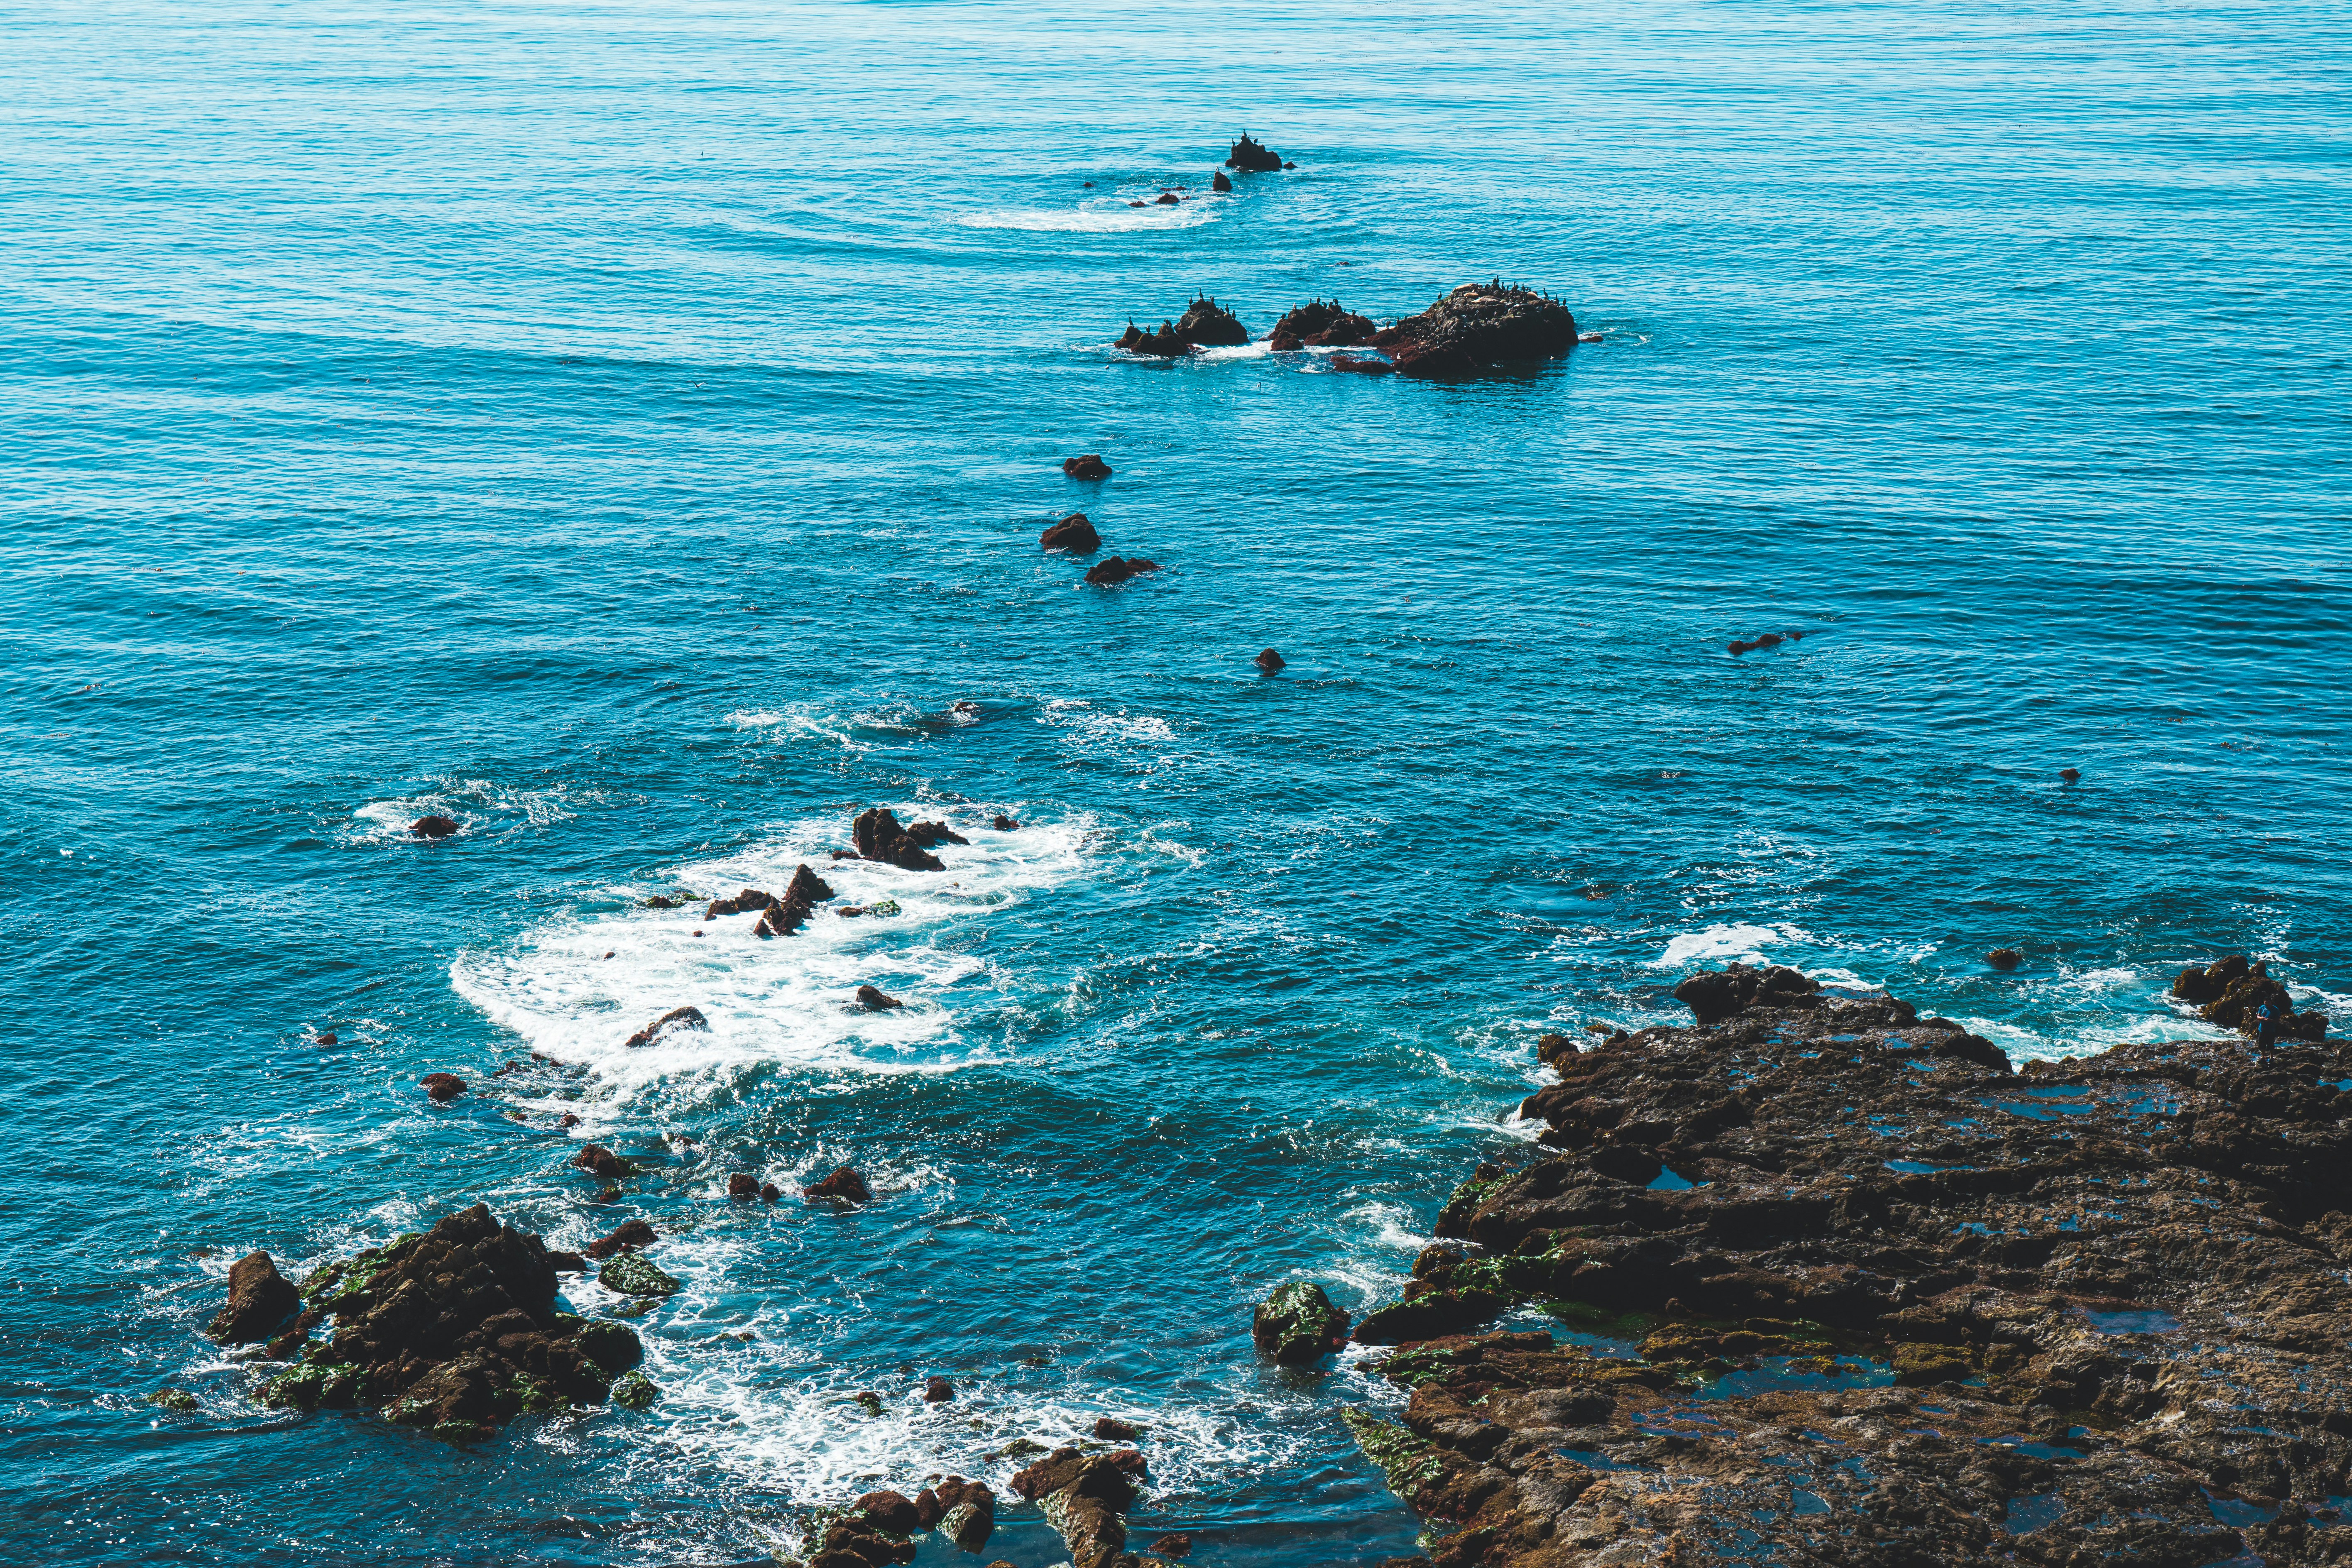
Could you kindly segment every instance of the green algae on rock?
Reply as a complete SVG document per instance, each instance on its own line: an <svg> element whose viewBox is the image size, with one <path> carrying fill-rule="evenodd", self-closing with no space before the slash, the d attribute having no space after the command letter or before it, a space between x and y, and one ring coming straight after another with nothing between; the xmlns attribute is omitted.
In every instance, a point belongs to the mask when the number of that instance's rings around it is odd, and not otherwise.
<svg viewBox="0 0 2352 1568"><path fill-rule="evenodd" d="M185 1390L175 1388L167 1388L154 1391L144 1396L148 1404L181 1414L194 1413L199 1407L199 1402L194 1394Z"/></svg>
<svg viewBox="0 0 2352 1568"><path fill-rule="evenodd" d="M639 1297L657 1297L674 1294L682 1288L680 1282L635 1253L625 1253L615 1257L603 1266L597 1276L599 1284L620 1294Z"/></svg>
<svg viewBox="0 0 2352 1568"><path fill-rule="evenodd" d="M1252 1332L1257 1351L1284 1364L1305 1364L1341 1348L1348 1342L1348 1313L1335 1307L1318 1285L1297 1279L1276 1289L1254 1312Z"/></svg>

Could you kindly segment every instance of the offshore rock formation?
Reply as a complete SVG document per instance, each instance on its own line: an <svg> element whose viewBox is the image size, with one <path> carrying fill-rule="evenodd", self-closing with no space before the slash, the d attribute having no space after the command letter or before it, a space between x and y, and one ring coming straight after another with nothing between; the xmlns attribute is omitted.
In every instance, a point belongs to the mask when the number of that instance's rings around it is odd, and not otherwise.
<svg viewBox="0 0 2352 1568"><path fill-rule="evenodd" d="M897 819L893 811L877 806L858 816L853 825L853 839L859 858L913 870L945 870L944 864Z"/></svg>
<svg viewBox="0 0 2352 1568"><path fill-rule="evenodd" d="M1109 478L1114 472L1098 454L1087 454L1065 459L1062 466L1065 476L1083 480L1097 480Z"/></svg>
<svg viewBox="0 0 2352 1568"><path fill-rule="evenodd" d="M336 1324L331 1339L302 1348L300 1364L266 1383L259 1396L267 1406L298 1409L378 1407L386 1418L455 1441L479 1440L517 1414L604 1402L614 1380L637 1365L643 1354L636 1334L623 1323L587 1321L555 1310L556 1270L539 1237L499 1224L483 1204L439 1221L432 1229L318 1270L300 1288L304 1309L293 1332L271 1347L289 1353L329 1317Z"/></svg>
<svg viewBox="0 0 2352 1568"><path fill-rule="evenodd" d="M1163 321L1158 331L1145 332L1131 322L1115 346L1132 353L1160 357L1180 357L1203 347L1239 346L1248 343L1249 332L1237 318L1208 298L1196 296L1181 317L1173 322Z"/></svg>
<svg viewBox="0 0 2352 1568"><path fill-rule="evenodd" d="M1486 1164L1453 1196L1436 1227L1465 1245L1428 1249L1402 1300L1367 1315L1359 1340L1399 1344L1380 1370L1412 1394L1401 1425L1349 1412L1360 1443L1417 1512L1450 1531L1432 1550L1438 1568L1748 1560L1839 1564L2207 1563L2249 1552L2271 1563L2352 1560L2341 1500L2352 1466L2352 1051L2314 1041L2259 1052L2225 1041L2135 1045L2016 1072L1961 1027L1885 995L1835 994L1783 970L1736 969L1684 984L1710 1024L1618 1033L1585 1050L1550 1035L1538 1049L1560 1078L1520 1108L1545 1125L1536 1159L1517 1171ZM1471 1332L1506 1310L1531 1303L1585 1341L1559 1345L1549 1331Z"/></svg>
<svg viewBox="0 0 2352 1568"><path fill-rule="evenodd" d="M1328 301L1316 300L1289 310L1277 321L1268 337L1269 347L1276 352L1291 352L1306 346L1356 346L1370 342L1378 329L1369 318L1348 310L1336 299Z"/></svg>
<svg viewBox="0 0 2352 1568"><path fill-rule="evenodd" d="M212 1321L206 1331L215 1342L225 1344L245 1344L270 1340L299 1310L302 1301L295 1286L282 1277L268 1251L257 1250L241 1258L229 1271L227 1303Z"/></svg>
<svg viewBox="0 0 2352 1568"><path fill-rule="evenodd" d="M1374 334L1370 344L1389 353L1400 374L1426 378L1466 377L1497 365L1554 358L1570 352L1579 336L1573 316L1565 305L1549 296L1497 280L1486 285L1464 284L1425 310Z"/></svg>
<svg viewBox="0 0 2352 1568"><path fill-rule="evenodd" d="M1320 1287L1307 1281L1294 1281L1279 1288L1254 1311L1252 1330L1255 1350L1282 1364L1307 1364L1345 1347L1348 1342L1349 1315L1332 1304Z"/></svg>
<svg viewBox="0 0 2352 1568"><path fill-rule="evenodd" d="M2204 967L2191 966L2179 973L2171 988L2172 996L2200 1005L2200 1017L2252 1037L2259 1034L2259 1010L2265 1005L2271 1007L2274 1037L2322 1041L2328 1024L2327 1015L2314 1010L2297 1014L2285 986L2269 975L2266 964L2233 955Z"/></svg>
<svg viewBox="0 0 2352 1568"><path fill-rule="evenodd" d="M429 814L415 820L410 826L411 836L430 839L437 839L453 835L460 830L460 824L451 817L437 814Z"/></svg>
<svg viewBox="0 0 2352 1568"><path fill-rule="evenodd" d="M1060 551L1076 554L1091 554L1101 547L1100 536L1085 513L1072 514L1045 530L1041 536L1041 548L1050 551Z"/></svg>
<svg viewBox="0 0 2352 1568"><path fill-rule="evenodd" d="M1022 1497L1037 1502L1071 1552L1074 1568L1133 1568L1154 1561L1126 1552L1125 1513L1137 1497L1133 1478L1142 1475L1146 1466L1141 1453L1132 1449L1088 1455L1071 1446L1056 1449L1015 1474L1010 1485Z"/></svg>
<svg viewBox="0 0 2352 1568"><path fill-rule="evenodd" d="M1142 557L1128 558L1114 555L1096 564L1087 571L1084 580L1088 584L1100 586L1116 586L1138 576L1160 570L1160 563Z"/></svg>
<svg viewBox="0 0 2352 1568"><path fill-rule="evenodd" d="M1277 172L1285 166L1278 153L1253 139L1244 132L1231 148L1225 166L1247 172Z"/></svg>

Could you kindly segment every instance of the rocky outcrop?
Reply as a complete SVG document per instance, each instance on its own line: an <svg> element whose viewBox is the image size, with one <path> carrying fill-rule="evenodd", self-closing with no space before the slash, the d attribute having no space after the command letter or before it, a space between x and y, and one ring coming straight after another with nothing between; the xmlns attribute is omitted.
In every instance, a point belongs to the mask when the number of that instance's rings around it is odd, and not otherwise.
<svg viewBox="0 0 2352 1568"><path fill-rule="evenodd" d="M689 1030L709 1031L709 1021L698 1007L684 1005L672 1010L630 1036L623 1042L625 1048L637 1048L651 1045L669 1034Z"/></svg>
<svg viewBox="0 0 2352 1568"><path fill-rule="evenodd" d="M1348 310L1336 299L1328 301L1316 300L1289 310L1276 323L1268 337L1269 347L1276 352L1289 352L1310 346L1347 347L1370 343L1378 329L1369 318Z"/></svg>
<svg viewBox="0 0 2352 1568"><path fill-rule="evenodd" d="M911 870L945 870L944 864L912 836L889 809L875 807L860 815L853 823L853 837L858 857Z"/></svg>
<svg viewBox="0 0 2352 1568"><path fill-rule="evenodd" d="M1244 132L1232 146L1226 163L1227 167L1248 172L1276 172L1286 166L1278 153L1253 139Z"/></svg>
<svg viewBox="0 0 2352 1568"><path fill-rule="evenodd" d="M2009 947L1992 949L1986 956L1986 961L1994 969L2005 972L2014 970L2022 963L2024 956L2021 950Z"/></svg>
<svg viewBox="0 0 2352 1568"><path fill-rule="evenodd" d="M927 1495L936 1498L939 1512L933 1527L964 1552L977 1552L985 1545L993 1531L996 1496L988 1485L950 1473Z"/></svg>
<svg viewBox="0 0 2352 1568"><path fill-rule="evenodd" d="M1195 297L1181 318L1172 322L1164 321L1156 331L1146 331L1131 323L1115 346L1129 352L1156 357L1180 357L1204 347L1240 346L1250 341L1248 331L1237 318L1206 297Z"/></svg>
<svg viewBox="0 0 2352 1568"><path fill-rule="evenodd" d="M1371 343L1388 353L1399 374L1425 378L1466 377L1497 366L1555 358L1570 351L1578 338L1574 319L1566 306L1549 296L1497 281L1485 285L1465 284L1423 310L1374 334Z"/></svg>
<svg viewBox="0 0 2352 1568"><path fill-rule="evenodd" d="M1097 563L1086 573L1085 581L1090 584L1101 586L1119 585L1137 576L1161 570L1158 563L1141 557L1130 558L1112 556Z"/></svg>
<svg viewBox="0 0 2352 1568"><path fill-rule="evenodd" d="M332 1336L302 1350L300 1364L269 1381L260 1392L264 1405L296 1409L373 1407L395 1423L421 1426L447 1440L479 1441L516 1414L604 1402L614 1380L643 1359L637 1336L623 1323L587 1321L556 1310L556 1272L539 1237L499 1224L486 1205L478 1205L415 1235L320 1270L303 1283L304 1321L333 1320Z"/></svg>
<svg viewBox="0 0 2352 1568"><path fill-rule="evenodd" d="M919 820L906 829L908 837L919 847L929 848L944 842L968 847L970 840L955 831L941 820Z"/></svg>
<svg viewBox="0 0 2352 1568"><path fill-rule="evenodd" d="M1722 971L1700 973L1682 982L1673 993L1675 999L1688 1006L1701 1025L1714 1024L1735 1016L1750 1005L1810 1006L1822 996L1822 985L1797 970L1775 964L1759 970L1735 962Z"/></svg>
<svg viewBox="0 0 2352 1568"><path fill-rule="evenodd" d="M1269 675L1276 673L1286 667L1286 661L1275 648L1268 647L1255 657L1253 662L1262 672Z"/></svg>
<svg viewBox="0 0 2352 1568"><path fill-rule="evenodd" d="M770 901L764 908L760 921L754 925L753 935L765 939L795 933L814 912L814 903L835 898L834 889L805 864L798 866L783 895Z"/></svg>
<svg viewBox="0 0 2352 1568"><path fill-rule="evenodd" d="M1713 1022L1542 1044L1558 1079L1519 1107L1543 1131L1533 1150L1479 1168L1435 1222L1458 1245L1425 1251L1400 1300L1366 1315L1356 1338L1398 1345L1378 1370L1411 1394L1399 1422L1354 1412L1349 1424L1397 1492L1436 1528L1436 1568L1541 1568L1578 1561L1705 1563L1738 1559L1823 1563L2201 1563L2248 1553L2272 1563L2352 1558L2352 1532L2336 1509L2352 1451L2352 1124L2336 1084L2352 1077L2352 1051L2301 1040L2260 1051L2221 1040L2131 1045L2017 1072L1963 1028L1885 994L1832 992L1767 970L1738 969L1687 986ZM1501 1312L1533 1304L1573 1333L1478 1331Z"/></svg>
<svg viewBox="0 0 2352 1568"><path fill-rule="evenodd" d="M1022 825L1019 820L1003 814L999 814L992 818L992 830L1000 832L1010 832L1019 830Z"/></svg>
<svg viewBox="0 0 2352 1568"><path fill-rule="evenodd" d="M1281 1286L1253 1311L1252 1338L1258 1352L1284 1364L1306 1364L1344 1347L1349 1340L1349 1314L1334 1306L1319 1286L1300 1279Z"/></svg>
<svg viewBox="0 0 2352 1568"><path fill-rule="evenodd" d="M856 1006L868 1011L887 1011L904 1007L907 1004L869 984L861 984L855 994Z"/></svg>
<svg viewBox="0 0 2352 1568"><path fill-rule="evenodd" d="M460 830L460 824L451 817L437 814L428 814L415 820L410 826L409 831L413 837L429 839L439 839L455 834Z"/></svg>
<svg viewBox="0 0 2352 1568"><path fill-rule="evenodd" d="M756 912L769 909L778 901L775 895L760 889L745 888L733 897L711 900L705 906L704 918L708 921L743 912Z"/></svg>
<svg viewBox="0 0 2352 1568"><path fill-rule="evenodd" d="M1232 180L1221 171L1213 172L1212 191L1217 193L1229 193L1234 188Z"/></svg>
<svg viewBox="0 0 2352 1568"><path fill-rule="evenodd" d="M633 1251L650 1247L658 1239L657 1234L649 1223L640 1218L633 1218L622 1223L612 1231L585 1248L585 1258L600 1261L608 1259L625 1251Z"/></svg>
<svg viewBox="0 0 2352 1568"><path fill-rule="evenodd" d="M810 1200L831 1199L855 1203L871 1201L872 1194L862 1174L845 1165L837 1168L823 1180L803 1189L803 1198Z"/></svg>
<svg viewBox="0 0 2352 1568"><path fill-rule="evenodd" d="M1126 1538L1124 1515L1136 1498L1135 1478L1144 1474L1143 1456L1133 1450L1089 1455L1066 1446L1016 1473L1010 1482L1014 1492L1036 1503L1071 1552L1073 1568L1114 1568L1124 1552Z"/></svg>
<svg viewBox="0 0 2352 1568"><path fill-rule="evenodd" d="M1065 459L1062 466L1065 476L1083 480L1097 480L1110 478L1113 472L1099 454L1087 454Z"/></svg>
<svg viewBox="0 0 2352 1568"><path fill-rule="evenodd" d="M299 1310L302 1301L295 1286L282 1277L268 1251L256 1250L240 1258L231 1268L228 1278L228 1301L210 1322L206 1331L217 1343L231 1344L255 1343L272 1339Z"/></svg>
<svg viewBox="0 0 2352 1568"><path fill-rule="evenodd" d="M1099 535L1084 512L1072 514L1045 530L1041 537L1041 547L1045 550L1065 552L1076 554L1089 554L1097 551L1102 543Z"/></svg>
<svg viewBox="0 0 2352 1568"><path fill-rule="evenodd" d="M2191 966L2181 971L2171 986L2172 996L2197 1005L2202 1018L2251 1037L2260 1034L2262 1008L2270 1008L2273 1038L2320 1041L2325 1039L2329 1016L2314 1009L2297 1013L2286 986L2271 976L2266 964L2234 954L2205 966Z"/></svg>
<svg viewBox="0 0 2352 1568"><path fill-rule="evenodd" d="M429 1099L436 1102L446 1102L467 1092L468 1085L462 1079L446 1072L435 1072L425 1075L419 1081L425 1089Z"/></svg>
<svg viewBox="0 0 2352 1568"><path fill-rule="evenodd" d="M1735 640L1727 646L1730 656L1740 657L1749 652L1765 650L1779 647L1784 642L1801 641L1805 634L1801 631L1793 630L1786 634L1769 632L1760 635L1751 640Z"/></svg>

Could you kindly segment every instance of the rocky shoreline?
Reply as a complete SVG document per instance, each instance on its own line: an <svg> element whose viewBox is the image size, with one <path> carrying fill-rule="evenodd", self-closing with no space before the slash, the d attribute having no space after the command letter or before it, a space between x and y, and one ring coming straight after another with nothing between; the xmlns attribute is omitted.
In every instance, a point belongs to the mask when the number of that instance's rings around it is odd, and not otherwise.
<svg viewBox="0 0 2352 1568"><path fill-rule="evenodd" d="M1790 970L1730 968L1679 987L1699 1023L1539 1042L1558 1079L1518 1108L1545 1129L1523 1160L1484 1164L1453 1194L1401 1300L1369 1313L1352 1337L1391 1348L1369 1367L1410 1394L1400 1422L1348 1411L1359 1444L1422 1519L1437 1568L1765 1561L1834 1564L2336 1563L2352 1551L2352 1057L2309 1012L2268 1043L2199 1040L2131 1045L2016 1071L1991 1043L1885 994L1837 994ZM2252 1034L2252 1010L2277 983L2236 959L2184 973L2175 993ZM1317 1317L1317 1302L1291 1296L1291 1316Z"/></svg>

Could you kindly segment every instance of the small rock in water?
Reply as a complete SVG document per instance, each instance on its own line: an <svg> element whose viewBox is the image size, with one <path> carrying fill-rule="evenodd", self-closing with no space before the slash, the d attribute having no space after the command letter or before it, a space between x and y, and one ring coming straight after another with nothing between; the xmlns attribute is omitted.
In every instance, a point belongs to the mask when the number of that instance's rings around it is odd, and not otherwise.
<svg viewBox="0 0 2352 1568"><path fill-rule="evenodd" d="M1180 205L1181 197L1175 193L1171 191L1164 191L1156 199L1156 205Z"/></svg>
<svg viewBox="0 0 2352 1568"><path fill-rule="evenodd" d="M1113 556L1091 567L1085 575L1085 582L1093 585L1112 586L1120 584L1139 575L1160 571L1159 563L1141 557L1130 558Z"/></svg>
<svg viewBox="0 0 2352 1568"><path fill-rule="evenodd" d="M704 1015L696 1006L685 1005L672 1010L623 1041L625 1047L635 1048L650 1045L666 1034L680 1030L708 1030L709 1026Z"/></svg>
<svg viewBox="0 0 2352 1568"><path fill-rule="evenodd" d="M2013 970L2021 964L2024 956L2021 951L2013 948L2004 947L1993 950L1987 954L1987 962L1994 968L2004 971Z"/></svg>
<svg viewBox="0 0 2352 1568"><path fill-rule="evenodd" d="M1283 159L1269 148L1253 139L1244 132L1232 146L1226 163L1227 167L1252 172L1276 172L1284 167Z"/></svg>
<svg viewBox="0 0 2352 1568"><path fill-rule="evenodd" d="M435 1072L425 1076L419 1081L425 1089L430 1099L436 1102L446 1102L466 1092L468 1085L464 1080L447 1072Z"/></svg>
<svg viewBox="0 0 2352 1568"><path fill-rule="evenodd" d="M659 1396L658 1387L641 1372L632 1371L624 1374L612 1384L609 1396L613 1404L625 1409L639 1411L648 1408Z"/></svg>
<svg viewBox="0 0 2352 1568"><path fill-rule="evenodd" d="M950 1401L954 1396L954 1389L950 1380L943 1376L933 1375L928 1379L924 1394L925 1403L937 1404Z"/></svg>
<svg viewBox="0 0 2352 1568"><path fill-rule="evenodd" d="M1007 816L999 814L992 819L992 826L994 831L1008 832L1019 829L1022 826L1019 821Z"/></svg>
<svg viewBox="0 0 2352 1568"><path fill-rule="evenodd" d="M1188 1557L1193 1545L1193 1536L1190 1533L1171 1533L1162 1535L1152 1542L1147 1551L1155 1555L1179 1559Z"/></svg>
<svg viewBox="0 0 2352 1568"><path fill-rule="evenodd" d="M903 1007L905 1003L888 995L870 984L860 985L856 993L856 1005L870 1011L883 1011Z"/></svg>
<svg viewBox="0 0 2352 1568"><path fill-rule="evenodd" d="M592 1143L584 1146L570 1162L572 1165L609 1180L614 1180L635 1173L636 1168L635 1162L622 1158L604 1146Z"/></svg>
<svg viewBox="0 0 2352 1568"><path fill-rule="evenodd" d="M301 1298L295 1286L281 1276L268 1251L255 1250L235 1263L228 1275L228 1302L212 1321L205 1331L217 1342L227 1344L253 1343L273 1338L280 1327L301 1309Z"/></svg>
<svg viewBox="0 0 2352 1568"><path fill-rule="evenodd" d="M599 1284L617 1293L636 1297L664 1297L674 1294L682 1288L681 1283L637 1253L622 1253L604 1264L597 1275Z"/></svg>
<svg viewBox="0 0 2352 1568"><path fill-rule="evenodd" d="M838 1168L822 1181L803 1189L803 1197L810 1200L833 1199L856 1203L870 1201L872 1194L865 1179L852 1168L845 1165Z"/></svg>
<svg viewBox="0 0 2352 1568"><path fill-rule="evenodd" d="M870 1416L879 1416L883 1412L883 1404L878 1394L869 1391L861 1391L853 1396L854 1403L860 1406Z"/></svg>
<svg viewBox="0 0 2352 1568"><path fill-rule="evenodd" d="M1041 548L1079 554L1093 553L1100 548L1101 540L1085 513L1074 513L1045 530L1041 537Z"/></svg>
<svg viewBox="0 0 2352 1568"><path fill-rule="evenodd" d="M1093 1426L1092 1435L1097 1438L1108 1441L1133 1441L1141 1435L1141 1428L1108 1415L1097 1418Z"/></svg>
<svg viewBox="0 0 2352 1568"><path fill-rule="evenodd" d="M782 1191L774 1183L762 1184L759 1190L759 1194L762 1201L772 1205L779 1201L782 1195Z"/></svg>
<svg viewBox="0 0 2352 1568"><path fill-rule="evenodd" d="M1223 193L1231 192L1234 188L1233 183L1229 177L1220 170L1213 174L1212 188L1213 192Z"/></svg>
<svg viewBox="0 0 2352 1568"><path fill-rule="evenodd" d="M853 1505L853 1510L876 1528L898 1535L911 1534L920 1526L916 1505L911 1500L894 1490L883 1490L862 1495Z"/></svg>
<svg viewBox="0 0 2352 1568"><path fill-rule="evenodd" d="M330 1031L318 1034L314 1038L313 1044L320 1047L331 1047L339 1044L339 1038L336 1033Z"/></svg>
<svg viewBox="0 0 2352 1568"><path fill-rule="evenodd" d="M1269 647L1255 657L1254 663L1264 673L1274 674L1286 667L1286 662L1276 649Z"/></svg>
<svg viewBox="0 0 2352 1568"><path fill-rule="evenodd" d="M1077 457L1065 459L1062 468L1066 477L1083 480L1097 480L1109 478L1113 472L1099 454L1087 454Z"/></svg>
<svg viewBox="0 0 2352 1568"><path fill-rule="evenodd" d="M454 819L439 814L429 814L415 820L411 826L409 830L413 837L430 839L439 839L459 832L460 825Z"/></svg>
<svg viewBox="0 0 2352 1568"><path fill-rule="evenodd" d="M734 1173L729 1177L729 1197L732 1200L755 1200L760 1194L761 1183L756 1175L747 1173Z"/></svg>
<svg viewBox="0 0 2352 1568"><path fill-rule="evenodd" d="M669 910L682 907L682 900L664 895L653 895L642 900L641 907L655 910Z"/></svg>
<svg viewBox="0 0 2352 1568"><path fill-rule="evenodd" d="M1336 372L1372 375L1382 375L1392 374L1397 367L1391 362L1374 357L1341 353L1332 355L1327 363L1328 369Z"/></svg>
<svg viewBox="0 0 2352 1568"><path fill-rule="evenodd" d="M2078 781L2081 776L2079 770L2070 767L2061 771L2060 777L2064 781L2070 783Z"/></svg>
<svg viewBox="0 0 2352 1568"><path fill-rule="evenodd" d="M198 1399L190 1392L176 1388L166 1388L152 1392L146 1396L146 1402L159 1407L184 1414L194 1413L199 1408Z"/></svg>
<svg viewBox="0 0 2352 1568"><path fill-rule="evenodd" d="M1283 1364L1306 1364L1344 1347L1348 1342L1349 1314L1333 1305L1320 1287L1309 1281L1295 1280L1277 1289L1254 1312L1252 1332L1256 1350Z"/></svg>
<svg viewBox="0 0 2352 1568"><path fill-rule="evenodd" d="M970 841L940 821L919 820L906 828L907 836L921 847L929 848L944 842L968 847Z"/></svg>
<svg viewBox="0 0 2352 1568"><path fill-rule="evenodd" d="M1328 301L1318 299L1289 310L1279 319L1268 335L1268 345L1274 352L1291 352L1306 346L1354 346L1369 342L1378 330L1370 319L1349 310L1335 299Z"/></svg>
<svg viewBox="0 0 2352 1568"><path fill-rule="evenodd" d="M1603 334L1597 331L1580 333L1577 340L1580 343L1597 343L1603 341Z"/></svg>
<svg viewBox="0 0 2352 1568"><path fill-rule="evenodd" d="M853 838L861 858L910 870L945 870L944 864L898 822L893 811L877 806L860 815L853 823Z"/></svg>

